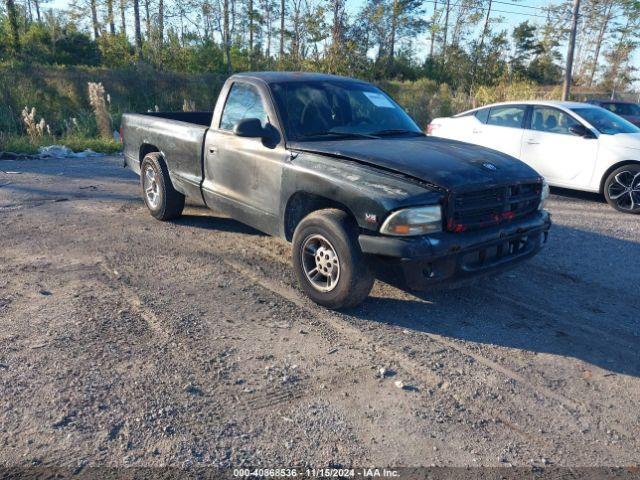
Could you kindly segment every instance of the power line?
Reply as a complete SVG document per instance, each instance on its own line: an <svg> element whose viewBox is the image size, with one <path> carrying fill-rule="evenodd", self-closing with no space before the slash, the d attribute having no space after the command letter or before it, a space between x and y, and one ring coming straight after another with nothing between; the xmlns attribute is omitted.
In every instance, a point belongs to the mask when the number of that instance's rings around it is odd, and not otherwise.
<svg viewBox="0 0 640 480"><path fill-rule="evenodd" d="M491 8L491 12L500 13L520 15L530 17L541 18L545 19L548 17L545 15L539 15L531 13L525 12L520 12L508 10L499 10ZM530 8L537 8L535 7L515 4L513 3L493 0L493 3L502 3L500 4L519 6ZM489 7L470 7L470 10L487 11ZM456 7L464 5L464 2L458 2L450 5L450 9Z"/></svg>
<svg viewBox="0 0 640 480"><path fill-rule="evenodd" d="M509 14L513 14L531 17L540 18L546 19L548 17L546 15L542 15L532 14L524 12L509 11L492 9L492 12ZM485 8L483 8L483 10L488 10Z"/></svg>
<svg viewBox="0 0 640 480"><path fill-rule="evenodd" d="M527 8L536 10L540 10L541 8L542 7L511 2L508 2L496 0L492 0L492 3L502 4L506 5L515 6L523 8Z"/></svg>

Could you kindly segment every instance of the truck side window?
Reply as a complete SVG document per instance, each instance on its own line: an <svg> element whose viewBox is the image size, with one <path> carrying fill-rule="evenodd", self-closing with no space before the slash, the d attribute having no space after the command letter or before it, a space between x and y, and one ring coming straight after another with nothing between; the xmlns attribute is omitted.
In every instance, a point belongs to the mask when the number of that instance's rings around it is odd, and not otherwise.
<svg viewBox="0 0 640 480"><path fill-rule="evenodd" d="M236 82L232 86L227 98L220 123L220 129L232 131L237 123L246 118L256 118L260 120L264 126L267 122L267 114L259 93L254 86L246 83L240 83Z"/></svg>
<svg viewBox="0 0 640 480"><path fill-rule="evenodd" d="M491 108L486 124L514 128L522 128L522 125L526 110L526 107L521 105L505 105Z"/></svg>

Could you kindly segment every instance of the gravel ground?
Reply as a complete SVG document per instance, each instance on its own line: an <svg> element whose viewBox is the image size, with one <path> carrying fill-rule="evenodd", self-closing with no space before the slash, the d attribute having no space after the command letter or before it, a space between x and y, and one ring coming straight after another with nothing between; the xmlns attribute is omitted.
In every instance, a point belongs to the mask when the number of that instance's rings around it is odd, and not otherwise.
<svg viewBox="0 0 640 480"><path fill-rule="evenodd" d="M296 287L289 263L289 245L202 208L188 205L183 219L165 224L152 219L141 200L137 177L121 167L120 158L0 161L0 466L247 466L285 467L297 465L460 466L631 466L640 463L640 315L640 218L616 213L595 196L553 192L549 208L555 221L547 248L530 262L500 276L454 290L437 291L416 296L378 281L362 307L346 313L333 313L311 304Z"/></svg>

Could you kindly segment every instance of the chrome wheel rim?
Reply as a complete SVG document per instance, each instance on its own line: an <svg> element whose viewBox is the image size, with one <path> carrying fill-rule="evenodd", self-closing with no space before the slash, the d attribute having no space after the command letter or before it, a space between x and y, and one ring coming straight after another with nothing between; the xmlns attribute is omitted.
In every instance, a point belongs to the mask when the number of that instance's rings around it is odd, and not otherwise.
<svg viewBox="0 0 640 480"><path fill-rule="evenodd" d="M610 199L613 200L620 209L631 211L640 208L640 171L636 172L625 170L615 175L613 180L608 187L608 194Z"/></svg>
<svg viewBox="0 0 640 480"><path fill-rule="evenodd" d="M159 208L160 200L160 194L161 192L160 187L157 181L156 174L155 170L151 166L147 166L144 173L143 186L147 202L149 206L153 209Z"/></svg>
<svg viewBox="0 0 640 480"><path fill-rule="evenodd" d="M307 279L312 286L317 290L321 292L327 292L331 291L336 287L340 277L340 261L335 249L329 241L322 235L316 234L310 236L305 240L302 248L301 257L303 269Z"/></svg>

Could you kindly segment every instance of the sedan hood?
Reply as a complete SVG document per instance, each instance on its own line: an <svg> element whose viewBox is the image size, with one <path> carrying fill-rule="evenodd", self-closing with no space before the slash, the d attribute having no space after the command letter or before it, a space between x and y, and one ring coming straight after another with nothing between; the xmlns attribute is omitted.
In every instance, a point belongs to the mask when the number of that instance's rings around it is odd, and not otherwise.
<svg viewBox="0 0 640 480"><path fill-rule="evenodd" d="M619 150L625 151L632 150L637 155L637 151L640 150L640 133L626 133L624 134L608 135L604 134L600 135L599 140L602 145ZM638 158L635 155L634 158L629 158L629 160L634 160Z"/></svg>
<svg viewBox="0 0 640 480"><path fill-rule="evenodd" d="M476 145L435 137L423 137L401 138L391 138L300 142L289 143L289 147L295 150L321 154L348 159L412 177L448 190L474 190L480 187L540 180L538 173L522 162L508 155Z"/></svg>

